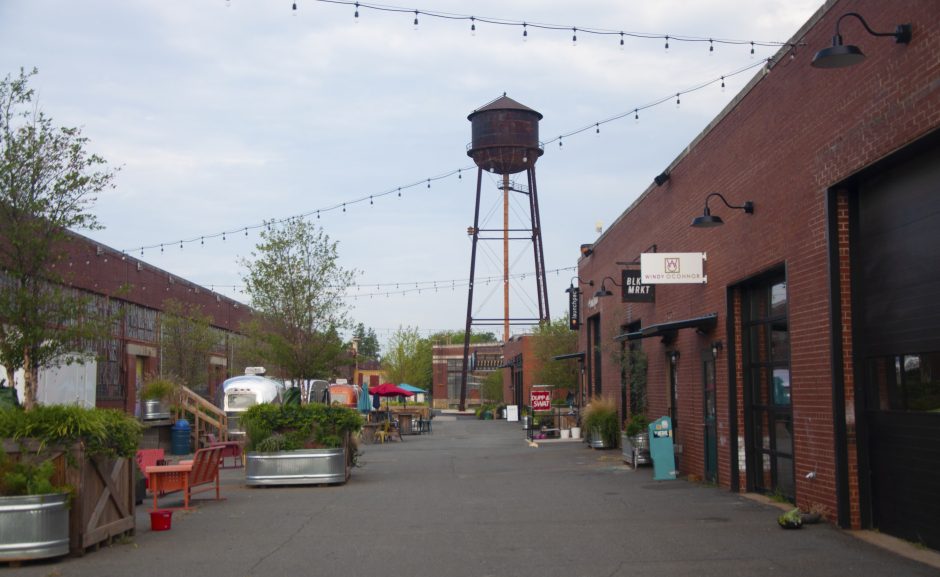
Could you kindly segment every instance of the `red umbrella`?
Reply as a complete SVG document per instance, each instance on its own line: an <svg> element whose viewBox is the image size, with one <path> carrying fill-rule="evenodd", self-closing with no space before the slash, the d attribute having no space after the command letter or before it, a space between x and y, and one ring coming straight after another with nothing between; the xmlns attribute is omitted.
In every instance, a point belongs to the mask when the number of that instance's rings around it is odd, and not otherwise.
<svg viewBox="0 0 940 577"><path fill-rule="evenodd" d="M382 397L399 396L414 396L413 392L405 390L390 382L387 382L369 389L369 394Z"/></svg>
<svg viewBox="0 0 940 577"><path fill-rule="evenodd" d="M369 394L380 397L405 396L414 396L413 392L405 390L390 382L387 382L370 389Z"/></svg>

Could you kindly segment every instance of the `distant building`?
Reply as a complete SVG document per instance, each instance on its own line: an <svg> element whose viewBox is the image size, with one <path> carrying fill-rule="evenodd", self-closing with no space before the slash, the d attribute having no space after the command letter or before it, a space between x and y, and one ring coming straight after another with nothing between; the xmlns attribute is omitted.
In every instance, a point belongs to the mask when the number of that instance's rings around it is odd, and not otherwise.
<svg viewBox="0 0 940 577"><path fill-rule="evenodd" d="M432 375L434 408L445 409L459 407L464 345L462 344L432 345ZM481 384L488 374L499 369L503 363L501 343L485 343L479 344L471 343L470 348L466 401L467 406L479 405L481 401Z"/></svg>

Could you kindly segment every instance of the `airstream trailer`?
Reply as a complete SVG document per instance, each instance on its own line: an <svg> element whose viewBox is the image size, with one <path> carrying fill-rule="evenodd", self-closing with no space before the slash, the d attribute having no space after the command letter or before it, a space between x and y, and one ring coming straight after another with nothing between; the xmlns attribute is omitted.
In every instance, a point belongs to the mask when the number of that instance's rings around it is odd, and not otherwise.
<svg viewBox="0 0 940 577"><path fill-rule="evenodd" d="M228 418L228 427L229 437L243 437L245 433L240 424L240 416L252 406L264 403L281 403L285 385L277 381L267 378L256 372L231 378L222 383L222 408ZM252 368L248 368L245 373L249 373Z"/></svg>
<svg viewBox="0 0 940 577"><path fill-rule="evenodd" d="M347 407L354 408L358 407L359 389L357 386L349 384L345 382L338 382L329 385L329 393L332 404L340 404Z"/></svg>

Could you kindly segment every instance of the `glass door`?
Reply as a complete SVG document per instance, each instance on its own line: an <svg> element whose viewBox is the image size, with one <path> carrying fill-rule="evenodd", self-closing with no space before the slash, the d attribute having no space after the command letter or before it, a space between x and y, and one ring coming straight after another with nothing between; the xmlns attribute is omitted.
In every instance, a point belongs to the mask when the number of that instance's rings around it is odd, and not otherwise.
<svg viewBox="0 0 940 577"><path fill-rule="evenodd" d="M782 274L772 279L752 285L746 290L743 325L747 418L747 462L748 478L751 489L766 493L774 493L791 500L795 498L795 488L793 450L793 425L791 399L787 302L787 283Z"/></svg>

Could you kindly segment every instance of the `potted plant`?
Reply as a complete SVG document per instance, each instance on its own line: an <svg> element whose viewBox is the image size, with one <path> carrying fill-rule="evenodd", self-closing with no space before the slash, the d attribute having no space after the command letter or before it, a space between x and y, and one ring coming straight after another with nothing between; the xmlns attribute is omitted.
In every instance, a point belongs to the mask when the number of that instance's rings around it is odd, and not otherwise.
<svg viewBox="0 0 940 577"><path fill-rule="evenodd" d="M36 463L30 460L14 461L4 451L0 450L0 561L17 561L65 555L69 552L69 492L67 487L57 487L52 484L55 471L54 462L47 460Z"/></svg>
<svg viewBox="0 0 940 577"><path fill-rule="evenodd" d="M178 384L169 378L161 377L147 379L140 391L141 420L163 420L170 419L170 411L179 389Z"/></svg>
<svg viewBox="0 0 940 577"><path fill-rule="evenodd" d="M596 449L616 448L617 439L620 429L617 409L613 400L605 398L594 398L584 409L582 415L582 424L589 437L589 445Z"/></svg>
<svg viewBox="0 0 940 577"><path fill-rule="evenodd" d="M253 406L242 415L241 422L246 432L246 482L249 486L297 484L327 484L346 483L357 452L353 434L361 430L364 418L355 410L342 405L304 404L261 404Z"/></svg>
<svg viewBox="0 0 940 577"><path fill-rule="evenodd" d="M81 554L89 547L120 534L135 531L134 469L131 458L135 455L143 429L136 419L117 410L83 408L78 406L39 406L28 411L13 408L0 410L0 437L4 453L0 489L4 502L0 516L1 558L8 561L59 555L70 551ZM29 505L14 510L32 513L34 519L48 515L39 523L24 523L7 508L6 497L33 500ZM37 540L30 530L65 531L64 545L59 537ZM28 544L24 551L17 548L20 543ZM37 548L37 541L47 544ZM62 488L68 486L71 496Z"/></svg>
<svg viewBox="0 0 940 577"><path fill-rule="evenodd" d="M634 468L639 464L647 464L651 462L649 451L649 434L648 430L649 420L643 413L635 413L624 424L624 430L622 434L622 452L624 461L629 461Z"/></svg>

